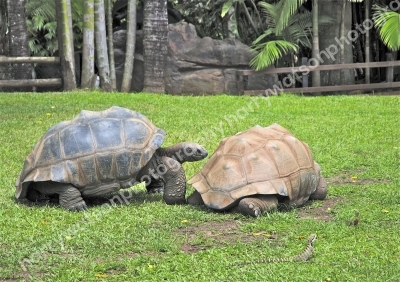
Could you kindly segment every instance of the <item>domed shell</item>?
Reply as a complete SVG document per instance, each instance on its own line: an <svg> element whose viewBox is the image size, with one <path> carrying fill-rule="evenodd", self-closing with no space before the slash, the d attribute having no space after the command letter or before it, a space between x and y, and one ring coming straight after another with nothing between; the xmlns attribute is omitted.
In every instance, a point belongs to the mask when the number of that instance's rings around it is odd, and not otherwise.
<svg viewBox="0 0 400 282"><path fill-rule="evenodd" d="M73 184L80 190L83 196L94 196L132 186L139 171L151 158L156 150L160 147L164 140L165 132L154 126L143 114L123 108L114 106L106 110L98 112L82 110L80 114L70 121L60 122L48 130L38 142L26 159L22 170L18 177L16 184L16 199L25 198L31 182L50 181Z"/></svg>
<svg viewBox="0 0 400 282"><path fill-rule="evenodd" d="M244 197L257 194L277 194L287 197L286 205L297 206L304 204L316 189L319 181L319 167L313 160L311 152L307 144L297 139L287 130L278 124L274 124L265 128L258 126L224 139L200 172L190 179L188 183L192 185L200 194L204 202L208 207L219 210L228 209L237 204L237 201Z"/></svg>

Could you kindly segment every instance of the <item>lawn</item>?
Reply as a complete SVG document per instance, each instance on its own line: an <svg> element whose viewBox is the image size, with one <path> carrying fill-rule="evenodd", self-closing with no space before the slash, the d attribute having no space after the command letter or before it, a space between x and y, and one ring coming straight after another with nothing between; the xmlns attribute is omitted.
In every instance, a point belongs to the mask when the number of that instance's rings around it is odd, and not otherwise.
<svg viewBox="0 0 400 282"><path fill-rule="evenodd" d="M0 281L183 281L400 281L400 98L391 96L344 96L306 97L287 95L267 98L224 96L179 96L140 94L105 94L97 92L76 92L65 94L0 94ZM314 201L301 208L269 213L255 219L232 213L218 213L208 209L184 205L170 206L163 203L161 195L146 194L142 186L130 188L131 196L128 203L109 208L93 202L88 212L69 212L56 205L29 205L14 201L15 181L25 158L45 131L58 122L71 119L82 110L103 110L116 105L136 110L147 116L154 124L167 132L166 145L189 140L201 143L211 154L223 138L257 125L266 126L276 122L288 129L299 139L308 143L328 182L328 198L324 201ZM306 247L308 235L316 232L315 252L309 261L255 264L250 262L258 259L291 257L298 254ZM183 164L188 179L201 169L207 159L199 162ZM359 213L358 225L353 224L356 209ZM188 184L187 195L194 190Z"/></svg>

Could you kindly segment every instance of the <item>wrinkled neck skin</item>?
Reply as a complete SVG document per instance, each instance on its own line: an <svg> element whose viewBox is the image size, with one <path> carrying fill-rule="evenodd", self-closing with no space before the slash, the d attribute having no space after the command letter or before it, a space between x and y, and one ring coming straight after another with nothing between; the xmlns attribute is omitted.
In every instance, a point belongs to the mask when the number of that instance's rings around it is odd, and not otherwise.
<svg viewBox="0 0 400 282"><path fill-rule="evenodd" d="M165 156L174 159L180 163L197 161L205 158L208 154L206 150L200 145L196 143L188 142L183 142L165 148L161 148L157 149L157 155L161 157Z"/></svg>
<svg viewBox="0 0 400 282"><path fill-rule="evenodd" d="M161 148L157 149L157 154L160 156L164 156L171 157L175 156L179 154L183 154L183 150L182 143L178 143L169 147ZM180 161L178 158L176 160Z"/></svg>

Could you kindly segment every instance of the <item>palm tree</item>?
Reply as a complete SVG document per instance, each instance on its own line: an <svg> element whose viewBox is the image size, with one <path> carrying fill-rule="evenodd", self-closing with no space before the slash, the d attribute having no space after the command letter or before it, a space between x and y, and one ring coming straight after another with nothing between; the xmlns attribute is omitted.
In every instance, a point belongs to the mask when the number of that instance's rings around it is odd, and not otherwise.
<svg viewBox="0 0 400 282"><path fill-rule="evenodd" d="M100 79L100 86L103 90L108 91L112 91L112 86L110 80L110 69L107 48L106 32L105 19L105 15L104 2L101 0L94 0L95 29L95 41L96 61Z"/></svg>
<svg viewBox="0 0 400 282"><path fill-rule="evenodd" d="M317 58L320 52L319 51L319 38L318 34L319 30L318 15L318 0L313 0L312 5L312 23L313 21L312 28L312 54L313 58ZM320 86L320 71L318 70L314 70L311 75L312 75L312 84L315 88L316 87ZM319 65L319 61L315 60L316 63L317 61L317 66Z"/></svg>
<svg viewBox="0 0 400 282"><path fill-rule="evenodd" d="M123 77L121 88L121 92L129 92L131 88L132 73L134 65L135 42L136 40L136 0L128 0L127 23L127 29L126 36L127 34L126 45L125 59Z"/></svg>
<svg viewBox="0 0 400 282"><path fill-rule="evenodd" d="M7 1L8 11L9 44L8 49L9 50L8 55L12 57L30 56L30 53L28 44L27 29L25 19L25 0L10 0ZM12 68L12 75L14 79L30 79L32 76L32 69L31 64L15 64Z"/></svg>
<svg viewBox="0 0 400 282"><path fill-rule="evenodd" d="M108 35L107 37L108 49L110 68L110 80L113 92L117 89L116 84L116 75L115 66L114 53L113 32L113 26L112 21L113 23L112 14L112 7L113 3L112 0L108 0L106 1L107 11L107 31Z"/></svg>
<svg viewBox="0 0 400 282"><path fill-rule="evenodd" d="M144 5L144 12L143 31L144 37L143 41L144 59L144 87L143 91L157 93L165 93L164 71L168 49L168 23L167 0L145 0Z"/></svg>
<svg viewBox="0 0 400 282"><path fill-rule="evenodd" d="M341 17L339 37L341 38L341 44L342 46L340 50L340 63L344 64L345 62L345 50L344 46L345 36L345 18L347 2L361 2L364 0L342 0L342 6ZM342 69L340 73L341 77L341 83L344 83L345 79L345 77L348 72Z"/></svg>
<svg viewBox="0 0 400 282"><path fill-rule="evenodd" d="M0 0L0 56L7 56L8 54L8 41L7 30L8 26L7 21L8 23L7 16L7 1L5 0ZM4 64L0 64L0 80L5 80L10 79L10 76L8 66Z"/></svg>
<svg viewBox="0 0 400 282"><path fill-rule="evenodd" d="M61 36L58 37L59 41L59 46L61 61L61 65L63 77L63 90L69 91L76 88L75 66L74 59L74 51L72 30L72 26L71 7L70 0L57 0L56 2L57 20L57 31Z"/></svg>
<svg viewBox="0 0 400 282"><path fill-rule="evenodd" d="M8 28L7 19L7 1L5 0L0 0L0 56L8 53L7 46L8 46L6 38L7 38L7 26Z"/></svg>
<svg viewBox="0 0 400 282"><path fill-rule="evenodd" d="M85 0L84 4L83 23L83 34L82 57L81 88L93 88L95 84L95 79L96 77L94 71L95 62L94 41L94 0Z"/></svg>

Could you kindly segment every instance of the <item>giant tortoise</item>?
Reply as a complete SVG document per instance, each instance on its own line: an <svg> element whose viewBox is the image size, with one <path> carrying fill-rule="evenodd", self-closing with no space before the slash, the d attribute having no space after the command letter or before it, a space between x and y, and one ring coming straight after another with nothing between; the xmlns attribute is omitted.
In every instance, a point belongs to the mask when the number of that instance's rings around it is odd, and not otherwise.
<svg viewBox="0 0 400 282"><path fill-rule="evenodd" d="M33 201L47 197L58 196L60 205L68 210L79 211L88 209L84 198L95 197L113 193L123 188L127 188L145 180L148 189L164 187L164 193L163 198L167 204L178 204L185 203L186 179L181 162L201 160L207 156L207 151L201 146L195 143L187 142L180 143L166 148L161 148L166 133L152 124L143 114L123 108L114 106L106 110L98 112L82 110L80 114L70 121L60 122L48 130L38 142L26 159L22 170L16 182L16 199L26 198Z"/></svg>
<svg viewBox="0 0 400 282"><path fill-rule="evenodd" d="M258 217L265 211L270 211L276 209L280 203L289 207L301 206L309 199L325 199L327 192L326 182L321 174L321 170L318 164L314 161L308 145L294 137L288 130L277 124L266 127L256 126L248 130L224 139L200 172L188 181L196 190L188 199L189 204L197 205L204 204L210 208L217 210L233 210L248 215Z"/></svg>

